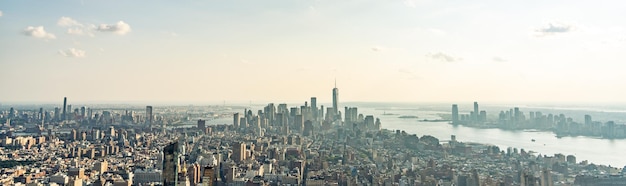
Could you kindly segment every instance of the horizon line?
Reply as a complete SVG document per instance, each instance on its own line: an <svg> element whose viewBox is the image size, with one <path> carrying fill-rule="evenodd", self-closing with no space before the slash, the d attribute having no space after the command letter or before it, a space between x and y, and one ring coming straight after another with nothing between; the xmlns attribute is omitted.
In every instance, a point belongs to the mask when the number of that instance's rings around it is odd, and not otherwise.
<svg viewBox="0 0 626 186"><path fill-rule="evenodd" d="M261 100L253 101L255 100L245 101L240 100L232 101L225 100L219 101L142 101L106 100L90 100L86 101L82 100L81 101L69 102L74 104L107 105L113 105L117 104L126 105L224 105L231 106L254 105L262 105L271 103L286 104L296 104L300 103L304 104L306 101L309 105L310 100L299 101L293 100ZM529 105L538 104L579 105L626 105L626 101L523 101L475 101L480 104L492 105L511 104ZM403 104L454 104L461 105L468 104L473 104L474 101L386 101L374 100L370 101L356 100L340 102L341 103L348 103L357 104L370 103ZM62 101L0 101L0 106L7 105L62 105ZM325 104L332 105L332 101L326 102L318 102L318 105L323 105Z"/></svg>

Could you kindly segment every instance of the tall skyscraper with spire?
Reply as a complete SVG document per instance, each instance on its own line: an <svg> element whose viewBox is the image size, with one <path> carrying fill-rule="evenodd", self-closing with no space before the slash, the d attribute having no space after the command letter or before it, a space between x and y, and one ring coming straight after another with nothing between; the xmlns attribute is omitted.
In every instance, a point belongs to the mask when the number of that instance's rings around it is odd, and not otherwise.
<svg viewBox="0 0 626 186"><path fill-rule="evenodd" d="M336 78L335 80L335 86L332 91L333 106L334 116L339 115L338 97L338 89L336 85Z"/></svg>

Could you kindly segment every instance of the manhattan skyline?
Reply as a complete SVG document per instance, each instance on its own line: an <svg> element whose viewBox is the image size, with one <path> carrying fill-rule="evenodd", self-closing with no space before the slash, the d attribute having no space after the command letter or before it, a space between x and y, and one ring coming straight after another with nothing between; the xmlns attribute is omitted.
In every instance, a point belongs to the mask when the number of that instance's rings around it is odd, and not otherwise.
<svg viewBox="0 0 626 186"><path fill-rule="evenodd" d="M517 3L494 1L471 2L457 1L281 1L259 2L237 1L220 2L216 1L198 2L137 1L127 2L79 1L42 2L30 1L0 1L0 55L1 83L0 103L57 103L65 96L73 102L132 102L201 103L296 102L315 95L322 103L331 103L334 78L341 93L341 102L367 101L380 102L530 102L625 103L624 75L621 71L626 54L622 52L626 47L626 25L619 20L625 14L626 3L618 1L599 3L578 1L526 2Z"/></svg>

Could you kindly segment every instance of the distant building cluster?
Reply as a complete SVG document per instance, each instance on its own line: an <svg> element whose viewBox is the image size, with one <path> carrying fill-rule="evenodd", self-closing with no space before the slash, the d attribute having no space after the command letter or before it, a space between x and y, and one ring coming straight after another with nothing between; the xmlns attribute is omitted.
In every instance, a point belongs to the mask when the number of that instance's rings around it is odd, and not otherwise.
<svg viewBox="0 0 626 186"><path fill-rule="evenodd" d="M319 186L335 185L340 186L359 185L382 186L528 186L579 185L626 185L626 170L577 160L574 155L539 155L523 149L512 148L502 149L496 146L461 142L453 135L445 142L430 135L419 136L402 131L381 129L381 121L373 116L360 114L357 107L344 107L340 112L338 98L338 88L332 90L333 100L331 107L318 106L315 96L300 106L290 107L286 104L268 104L255 112L246 107L234 108L244 112L233 112L233 108L221 106L164 106L160 107L108 106L97 106L93 109L86 108L73 113L60 111L48 112L43 109L12 109L1 111L0 120L5 124L0 127L0 185L54 186L59 185L137 186L146 185L181 186L233 186L237 185L252 186L304 185ZM457 106L453 105L452 124L482 124L491 122L475 103L470 115L461 115ZM502 125L532 125L518 109L514 109L493 122ZM547 116L536 112L529 117L541 124ZM551 116L556 127L564 116ZM227 119L225 124L210 123L215 119ZM71 107L64 98L63 111ZM59 115L47 120L46 115Z"/></svg>
<svg viewBox="0 0 626 186"><path fill-rule="evenodd" d="M618 124L613 121L604 122L594 121L590 115L584 115L584 122L577 122L563 114L547 114L537 111L536 112L530 111L527 115L517 107L506 110L500 111L496 118L488 119L486 111L482 111L478 112L478 103L474 101L474 111L470 111L469 114L459 114L458 105L453 104L451 114L451 124L460 124L469 126L501 128L506 129L532 129L553 131L559 136L589 136L600 137L610 139L621 139L626 138L626 124Z"/></svg>

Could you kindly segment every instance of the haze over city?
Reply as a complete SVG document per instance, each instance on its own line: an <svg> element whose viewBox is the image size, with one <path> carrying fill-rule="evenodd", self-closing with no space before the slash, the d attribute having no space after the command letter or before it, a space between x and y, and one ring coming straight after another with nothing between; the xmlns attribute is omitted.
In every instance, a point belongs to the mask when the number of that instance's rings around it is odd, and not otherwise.
<svg viewBox="0 0 626 186"><path fill-rule="evenodd" d="M346 186L603 186L626 185L626 75L626 22L626 1L556 1L370 0L234 0L148 1L62 0L58 1L0 0L0 178L0 185L37 186Z"/></svg>
<svg viewBox="0 0 626 186"><path fill-rule="evenodd" d="M328 103L332 96L326 91L333 87L335 78L342 93L342 101L431 102L481 101L486 102L580 102L589 103L626 102L623 62L626 58L626 24L618 19L626 16L624 1L527 1L519 2L497 1L449 1L411 0L287 1L97 1L5 1L0 1L0 59L1 79L0 103L55 102L66 96L77 102L198 102L299 101L314 95Z"/></svg>

